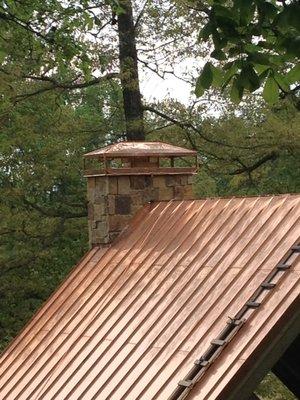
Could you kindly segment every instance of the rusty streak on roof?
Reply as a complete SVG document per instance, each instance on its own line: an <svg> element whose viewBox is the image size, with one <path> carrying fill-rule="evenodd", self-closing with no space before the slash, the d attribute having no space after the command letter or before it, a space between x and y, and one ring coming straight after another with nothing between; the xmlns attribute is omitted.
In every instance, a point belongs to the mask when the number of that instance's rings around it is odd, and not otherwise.
<svg viewBox="0 0 300 400"><path fill-rule="evenodd" d="M1 374L0 385L1 400L99 399L104 400L164 400L168 399L199 357L204 353L226 324L229 316L235 316L276 266L282 261L289 249L299 241L300 195L281 195L283 196L160 202L147 205L136 216L129 227L110 248L94 248L86 254L66 280L13 342L0 359ZM218 398L244 365L253 358L256 350L266 341L269 333L292 305L300 298L300 259L298 252L294 258L288 271L282 270L276 285L239 331L188 395L188 400L213 400Z"/></svg>
<svg viewBox="0 0 300 400"><path fill-rule="evenodd" d="M196 156L197 152L195 151L165 143L161 142L121 142L87 153L84 156L88 158L99 157L139 157L160 156L164 157L175 156Z"/></svg>

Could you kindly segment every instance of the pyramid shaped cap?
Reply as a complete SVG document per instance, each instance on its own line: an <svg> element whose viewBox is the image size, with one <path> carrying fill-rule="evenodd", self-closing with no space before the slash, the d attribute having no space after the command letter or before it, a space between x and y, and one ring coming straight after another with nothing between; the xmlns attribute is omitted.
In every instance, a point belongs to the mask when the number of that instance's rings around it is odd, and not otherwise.
<svg viewBox="0 0 300 400"><path fill-rule="evenodd" d="M129 142L119 142L108 146L85 154L84 156L88 158L97 158L101 157L105 158L124 157L153 157L158 156L162 157L181 156L194 156L198 153L196 151L177 146L162 142Z"/></svg>

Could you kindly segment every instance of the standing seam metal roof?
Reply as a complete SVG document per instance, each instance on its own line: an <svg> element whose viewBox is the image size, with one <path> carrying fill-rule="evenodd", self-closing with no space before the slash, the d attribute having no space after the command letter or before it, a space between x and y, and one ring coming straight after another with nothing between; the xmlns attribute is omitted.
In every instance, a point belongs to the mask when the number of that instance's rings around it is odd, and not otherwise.
<svg viewBox="0 0 300 400"><path fill-rule="evenodd" d="M299 239L300 195L285 195L284 196L161 202L147 205L134 219L128 228L110 248L95 248L86 254L63 284L34 317L3 355L0 361L1 372L0 383L2 400L98 399L123 400L164 400L168 398L199 357L217 336L230 316L234 315ZM300 261L297 255L288 272L282 271L278 284L269 294L262 305L250 318L190 393L187 399L200 400L212 400L218 398L228 383L236 376L237 372L251 357L289 307L300 298Z"/></svg>

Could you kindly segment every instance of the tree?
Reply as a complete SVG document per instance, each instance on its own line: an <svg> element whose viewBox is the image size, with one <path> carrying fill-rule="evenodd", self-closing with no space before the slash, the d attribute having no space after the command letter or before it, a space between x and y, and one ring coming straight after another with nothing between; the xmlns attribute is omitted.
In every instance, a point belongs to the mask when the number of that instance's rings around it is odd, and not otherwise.
<svg viewBox="0 0 300 400"><path fill-rule="evenodd" d="M196 92L199 97L205 90L213 86L223 88L230 87L231 99L235 102L239 102L243 97L245 89L251 92L263 87L263 97L269 104L273 104L281 97L291 97L300 110L298 94L300 89L300 68L299 64L300 52L300 5L298 1L236 0L232 1L222 0L211 0L213 1L194 2L194 6L206 20L206 24L202 28L199 36L201 41L208 41L212 42L213 49L210 55L212 60L206 63L197 82Z"/></svg>
<svg viewBox="0 0 300 400"><path fill-rule="evenodd" d="M159 74L173 73L172 66L175 52L183 57L187 52L191 53L191 45L194 39L190 33L195 32L196 18L189 18L195 12L171 0L164 1L160 0L142 2L127 0L108 0L100 4L95 0L73 0L66 3L59 0L49 0L42 2L37 1L11 2L4 1L0 2L0 38L2 66L0 70L2 77L10 87L10 98L12 102L18 102L28 97L52 90L67 91L81 89L91 86L104 84L108 81L117 80L121 82L123 94L125 123L127 139L143 140L145 135L143 125L144 106L139 86L138 64ZM34 92L20 93L19 86L24 80L33 81L39 84ZM160 66L163 61L163 71L160 71ZM160 54L158 58L157 48Z"/></svg>
<svg viewBox="0 0 300 400"><path fill-rule="evenodd" d="M145 140L144 124L142 99L139 84L138 62L135 33L135 27L133 19L133 14L131 1L127 0L121 0L120 5L121 9L117 18L119 43L119 55L121 79L126 126L127 140Z"/></svg>

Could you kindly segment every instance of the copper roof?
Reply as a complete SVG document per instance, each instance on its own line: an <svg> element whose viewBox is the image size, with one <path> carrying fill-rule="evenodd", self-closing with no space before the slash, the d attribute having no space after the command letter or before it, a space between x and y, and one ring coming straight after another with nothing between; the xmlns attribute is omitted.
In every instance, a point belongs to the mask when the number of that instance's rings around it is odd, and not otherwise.
<svg viewBox="0 0 300 400"><path fill-rule="evenodd" d="M291 247L299 241L300 195L285 195L273 197L263 197L161 202L147 205L134 219L129 227L110 248L94 248L88 252L61 286L34 317L3 355L0 361L1 371L0 388L2 400L98 399L105 400L164 400L168 399L194 364L219 335L228 320L238 312L284 258ZM254 357L255 350L263 345L269 333L300 296L300 267L299 252L288 269L280 269L277 276L277 285L267 293L260 307L248 309L251 314L229 344L187 396L188 400L212 400L218 398L248 360Z"/></svg>
<svg viewBox="0 0 300 400"><path fill-rule="evenodd" d="M83 156L88 157L132 157L157 156L194 156L198 153L196 151L187 149L169 144L161 142L119 142L103 148L87 153Z"/></svg>

